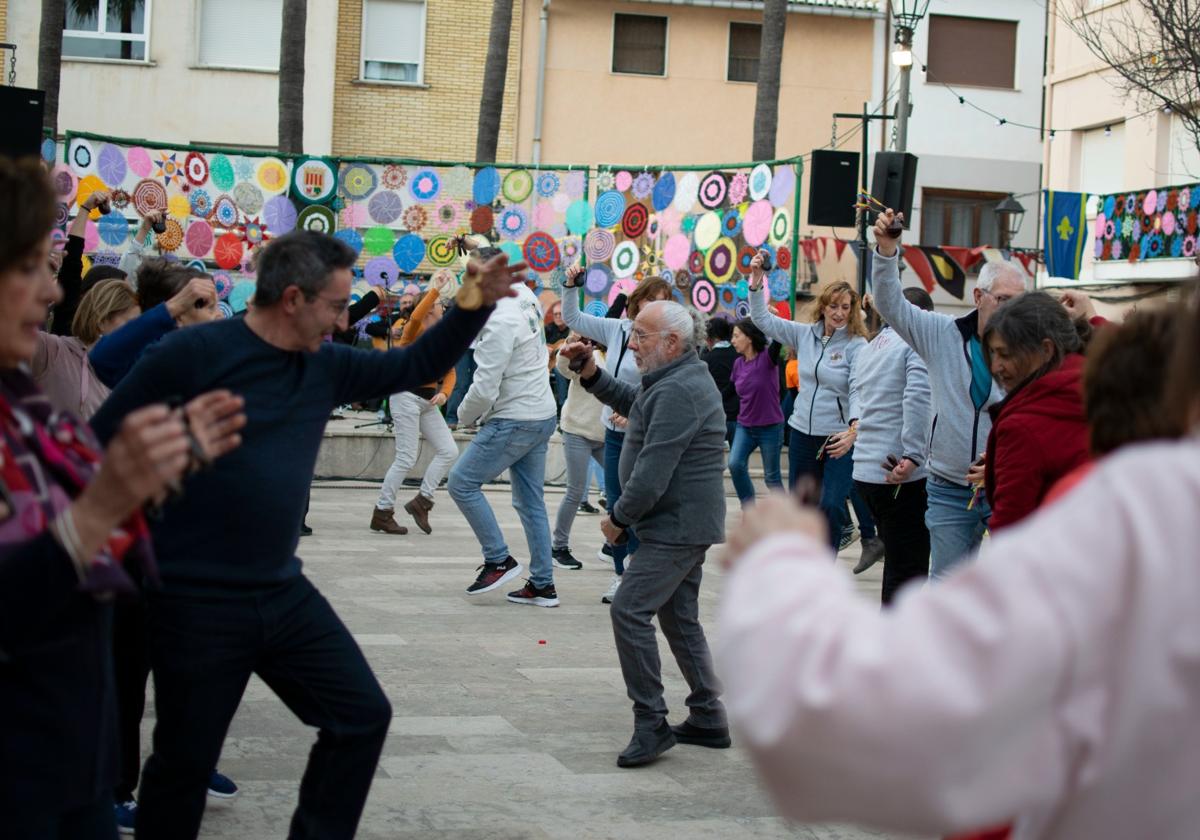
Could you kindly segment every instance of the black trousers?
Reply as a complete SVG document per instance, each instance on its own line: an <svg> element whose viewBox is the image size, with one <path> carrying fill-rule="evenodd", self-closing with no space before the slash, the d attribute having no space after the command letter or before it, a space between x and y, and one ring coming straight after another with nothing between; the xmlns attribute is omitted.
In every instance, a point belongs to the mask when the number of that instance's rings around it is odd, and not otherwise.
<svg viewBox="0 0 1200 840"><path fill-rule="evenodd" d="M885 549L885 561L882 586L882 604L889 604L901 586L913 579L927 577L929 568L930 539L925 522L927 500L925 479L900 485L877 484L855 481L856 488L870 508Z"/></svg>
<svg viewBox="0 0 1200 840"><path fill-rule="evenodd" d="M187 840L198 836L209 777L251 673L257 674L303 722L319 730L309 758L288 837L297 840L337 840L354 837L392 716L391 707L355 641L325 599L303 575L270 588L207 594L147 593L147 629L155 688L157 718L152 753L143 771L137 822L138 840Z"/></svg>
<svg viewBox="0 0 1200 840"><path fill-rule="evenodd" d="M134 798L141 764L140 751L140 733L145 704L145 691L150 670L149 655L145 627L145 606L139 594L138 600L118 601L114 609L113 634L113 660L118 709L120 766L118 783L113 797L116 802L125 802Z"/></svg>
<svg viewBox="0 0 1200 840"><path fill-rule="evenodd" d="M106 794L100 801L63 813L49 811L35 807L14 810L4 814L2 836L8 840L117 840L118 835L113 804Z"/></svg>

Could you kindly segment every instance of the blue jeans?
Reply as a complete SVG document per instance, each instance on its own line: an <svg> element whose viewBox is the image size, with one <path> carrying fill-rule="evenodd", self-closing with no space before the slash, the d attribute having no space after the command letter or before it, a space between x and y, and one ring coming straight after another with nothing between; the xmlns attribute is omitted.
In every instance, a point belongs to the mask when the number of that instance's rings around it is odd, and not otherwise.
<svg viewBox="0 0 1200 840"><path fill-rule="evenodd" d="M624 433L606 428L604 460L607 509L611 515L623 491L619 477L619 463L621 451L625 437ZM612 547L616 575L624 575L624 560L631 553L636 552L639 543L631 528L627 543Z"/></svg>
<svg viewBox="0 0 1200 840"><path fill-rule="evenodd" d="M954 567L967 560L979 547L989 521L991 511L982 492L973 506L968 510L973 494L972 488L947 481L939 476L931 475L926 483L928 499L925 520L930 537L931 553L929 576L931 580L943 579Z"/></svg>
<svg viewBox="0 0 1200 840"><path fill-rule="evenodd" d="M856 485L850 495L849 500L858 519L861 538L865 540L873 539L876 535L875 523L870 506L864 501ZM846 523L849 524L849 518Z"/></svg>
<svg viewBox="0 0 1200 840"><path fill-rule="evenodd" d="M528 421L496 419L485 422L467 449L459 458L448 477L448 492L470 525L482 548L485 564L499 565L511 554L490 505L482 492L482 484L493 480L508 468L510 476L513 506L520 518L529 550L530 579L535 586L542 588L553 584L550 527L543 496L547 443L556 427L556 418L552 416L543 420Z"/></svg>
<svg viewBox="0 0 1200 840"><path fill-rule="evenodd" d="M456 377L455 386L446 404L446 419L448 424L455 425L459 423L457 412L458 408L470 387L473 381L473 377L476 367L473 350L468 349L455 365L455 373Z"/></svg>
<svg viewBox="0 0 1200 840"><path fill-rule="evenodd" d="M829 527L829 536L834 552L838 551L842 533L847 524L847 501L853 489L853 448L839 458L832 458L827 455L818 456L829 437L809 435L797 431L793 428L790 433L789 454L789 487L794 488L799 476L812 475L821 483L820 507L826 516Z"/></svg>
<svg viewBox="0 0 1200 840"><path fill-rule="evenodd" d="M783 422L771 425L749 427L737 425L728 463L729 471L739 499L743 505L754 501L755 491L748 469L748 457L757 448L761 451L765 484L770 489L782 490L780 463Z"/></svg>

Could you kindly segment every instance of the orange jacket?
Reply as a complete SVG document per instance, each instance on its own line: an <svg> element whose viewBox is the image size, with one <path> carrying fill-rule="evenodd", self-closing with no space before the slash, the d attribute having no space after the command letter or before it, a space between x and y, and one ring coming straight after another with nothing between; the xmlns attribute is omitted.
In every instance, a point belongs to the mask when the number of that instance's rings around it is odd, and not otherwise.
<svg viewBox="0 0 1200 840"><path fill-rule="evenodd" d="M405 347L415 342L423 332L423 321L439 298L439 291L431 288L415 308L404 326L398 345L400 347ZM448 400L453 390L456 382L456 373L452 367L440 382L429 383L426 387L440 391Z"/></svg>

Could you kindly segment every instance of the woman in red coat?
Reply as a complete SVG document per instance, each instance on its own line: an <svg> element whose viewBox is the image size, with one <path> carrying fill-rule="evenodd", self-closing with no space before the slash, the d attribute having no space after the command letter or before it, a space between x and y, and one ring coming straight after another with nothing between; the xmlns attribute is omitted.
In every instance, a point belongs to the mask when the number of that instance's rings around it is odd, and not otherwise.
<svg viewBox="0 0 1200 840"><path fill-rule="evenodd" d="M992 408L993 425L987 446L985 484L992 515L989 527L994 531L1013 525L1037 509L1054 483L1089 459L1088 430L1082 398L1083 344L1076 326L1062 305L1048 294L1033 291L1001 305L989 322L984 335L984 347L993 376L1008 391L1006 399Z"/></svg>

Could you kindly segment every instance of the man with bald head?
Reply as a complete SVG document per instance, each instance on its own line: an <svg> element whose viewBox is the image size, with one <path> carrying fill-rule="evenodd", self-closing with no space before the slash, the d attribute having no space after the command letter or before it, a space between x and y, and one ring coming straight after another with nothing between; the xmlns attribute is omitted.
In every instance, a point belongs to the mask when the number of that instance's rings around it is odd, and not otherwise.
<svg viewBox="0 0 1200 840"><path fill-rule="evenodd" d="M697 350L705 338L702 322L676 302L660 301L643 306L635 319L628 346L642 374L640 386L622 382L597 367L586 344L567 344L560 352L580 367L582 386L629 420L618 470L625 491L600 526L610 543L619 544L634 530L640 543L635 562L627 568L611 608L616 647L635 718L634 737L616 761L621 768L647 764L679 742L717 748L730 744L721 692L697 612L703 562L710 545L724 541L725 416L721 396ZM652 619L655 614L691 691L686 701L691 713L685 722L673 728L667 721L656 635Z"/></svg>
<svg viewBox="0 0 1200 840"><path fill-rule="evenodd" d="M874 308L901 338L916 351L928 368L935 416L930 431L926 519L931 544L930 579L939 579L978 548L991 515L986 500L973 486L983 481L982 457L991 427L991 416L987 409L1004 398L1004 390L993 380L980 342L989 319L1001 304L1027 291L1023 270L1008 262L987 262L980 271L974 292L975 310L960 318L921 309L904 298L899 277L899 237L889 229L895 214L889 211L880 215L874 228L877 246L873 259Z"/></svg>

